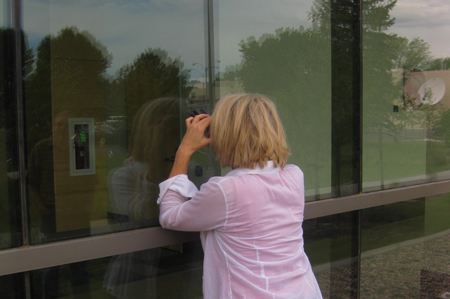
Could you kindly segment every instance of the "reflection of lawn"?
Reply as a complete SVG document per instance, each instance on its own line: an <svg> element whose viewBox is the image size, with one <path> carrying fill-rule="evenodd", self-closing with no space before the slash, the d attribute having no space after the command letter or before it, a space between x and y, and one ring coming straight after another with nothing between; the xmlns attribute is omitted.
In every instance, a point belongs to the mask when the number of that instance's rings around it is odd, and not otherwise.
<svg viewBox="0 0 450 299"><path fill-rule="evenodd" d="M446 146L443 142L427 142L427 172L428 174L432 173L436 173L444 171L450 170L450 147Z"/></svg>
<svg viewBox="0 0 450 299"><path fill-rule="evenodd" d="M363 182L379 181L381 176L381 167L383 167L383 175L385 180L389 180L403 178L425 175L426 171L426 143L422 141L402 142L387 141L382 143L382 152L380 153L379 142L367 142L363 144ZM382 166L380 163L380 155L382 155Z"/></svg>
<svg viewBox="0 0 450 299"><path fill-rule="evenodd" d="M388 180L420 176L450 170L450 148L445 146L444 142L428 142L420 141L400 142L388 141L383 143L382 149L383 165L382 163L384 179ZM381 176L380 153L379 143L375 142L368 142L363 145L363 182L379 181Z"/></svg>
<svg viewBox="0 0 450 299"><path fill-rule="evenodd" d="M382 174L384 181L405 179L432 174L450 170L450 147L446 147L443 142L407 141L384 141L382 145L382 152L380 153L379 143L375 141L363 143L363 183L380 182ZM307 163L301 166L305 174L305 185L306 189L311 189L315 188L315 172L314 165ZM330 165L326 165L317 171L317 177L320 187L328 187L331 183ZM350 177L352 164L350 160L347 159L345 164L340 167L348 167ZM341 181L347 182L351 182L351 179L341 177ZM341 171L342 177L348 172ZM324 186L323 183L329 184ZM382 165L379 161L382 160Z"/></svg>

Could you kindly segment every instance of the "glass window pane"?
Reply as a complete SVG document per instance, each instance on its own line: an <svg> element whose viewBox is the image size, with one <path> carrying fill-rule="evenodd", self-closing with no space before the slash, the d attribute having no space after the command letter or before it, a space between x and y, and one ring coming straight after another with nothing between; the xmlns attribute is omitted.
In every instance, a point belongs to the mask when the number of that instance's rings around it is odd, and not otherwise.
<svg viewBox="0 0 450 299"><path fill-rule="evenodd" d="M363 35L363 111L363 190L369 191L440 180L449 179L450 162L448 158L449 147L448 136L448 125L450 101L449 84L450 73L448 60L450 43L447 38L441 38L447 34L450 18L447 12L450 7L450 3L439 3L439 10L430 2L420 1L420 9L415 9L416 5L407 0L373 2L364 2Z"/></svg>
<svg viewBox="0 0 450 299"><path fill-rule="evenodd" d="M152 298L202 298L202 269L203 256L200 241L178 244L165 247L130 253L104 258L43 269L31 272L32 298L68 298L112 298L129 299Z"/></svg>
<svg viewBox="0 0 450 299"><path fill-rule="evenodd" d="M329 11L321 15L322 2L309 0L290 2L258 1L246 0L244 1L220 1L216 12L218 31L218 49L215 63L216 83L216 99L231 93L250 92L263 94L269 97L276 105L285 129L292 154L288 162L300 166L305 173L306 194L309 200L330 197L331 191L331 45L329 26L331 18Z"/></svg>
<svg viewBox="0 0 450 299"><path fill-rule="evenodd" d="M18 167L16 111L15 68L15 32L11 26L11 5L10 1L2 1L0 8L0 117L0 194L2 194L0 201L0 249L8 248L20 245L22 241L21 234L20 200L19 197L19 178Z"/></svg>
<svg viewBox="0 0 450 299"><path fill-rule="evenodd" d="M351 212L308 220L303 222L305 245L305 249L312 266L322 292L323 298L356 298L358 273L357 254L358 238L357 231L357 227L355 222L358 212Z"/></svg>
<svg viewBox="0 0 450 299"><path fill-rule="evenodd" d="M449 295L450 264L448 260L448 250L450 243L450 223L447 212L450 204L450 194L442 195L424 198L368 209L362 211L361 298L444 298Z"/></svg>
<svg viewBox="0 0 450 299"><path fill-rule="evenodd" d="M159 193L158 184L168 176L183 130L184 119L192 113L208 109L205 102L192 102L188 96L201 76L192 71L195 65L205 65L204 15L202 3L179 1L110 3L110 1L80 2L34 1L23 1L24 26L27 40L27 51L32 53L30 71L25 78L26 116L30 218L32 230L32 243L44 242L158 225L158 209L156 202ZM189 174L198 185L205 181L214 171L209 152L196 155L190 166Z"/></svg>

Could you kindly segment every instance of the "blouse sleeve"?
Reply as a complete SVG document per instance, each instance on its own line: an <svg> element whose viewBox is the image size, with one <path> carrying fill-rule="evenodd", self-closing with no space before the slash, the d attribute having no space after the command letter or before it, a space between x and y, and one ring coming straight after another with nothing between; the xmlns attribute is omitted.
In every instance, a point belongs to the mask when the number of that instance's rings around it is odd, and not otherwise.
<svg viewBox="0 0 450 299"><path fill-rule="evenodd" d="M160 199L160 215L159 217L160 223L163 228L182 231L204 231L216 229L224 227L226 223L227 213L227 205L224 193L220 185L214 182L208 182L202 185L200 190L192 195L192 199L188 200L188 197L182 195L179 186L184 179L176 179L177 183L173 188L169 186ZM186 178L186 184L192 183Z"/></svg>

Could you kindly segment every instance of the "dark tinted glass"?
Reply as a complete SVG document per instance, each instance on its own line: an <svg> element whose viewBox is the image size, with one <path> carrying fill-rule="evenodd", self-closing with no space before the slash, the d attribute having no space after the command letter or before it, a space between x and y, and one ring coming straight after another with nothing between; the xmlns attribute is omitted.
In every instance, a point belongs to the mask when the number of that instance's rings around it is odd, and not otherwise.
<svg viewBox="0 0 450 299"><path fill-rule="evenodd" d="M361 272L361 298L444 298L449 295L450 266L448 259L448 250L450 243L450 222L447 217L450 200L449 193L437 196L417 199L399 203L369 209L362 211L362 239Z"/></svg>
<svg viewBox="0 0 450 299"><path fill-rule="evenodd" d="M350 212L304 221L303 225L304 233L305 251L309 258L320 287L324 298L356 298L358 277L358 263L357 259L358 251L358 222L359 212Z"/></svg>
<svg viewBox="0 0 450 299"><path fill-rule="evenodd" d="M2 298L9 299L22 299L26 298L25 294L24 279L23 274L12 274L14 275L10 275L0 276L0 293L2 297Z"/></svg>
<svg viewBox="0 0 450 299"><path fill-rule="evenodd" d="M10 1L2 1L2 6L0 10L0 100L0 194L3 194L0 198L0 249L17 246L21 244L21 227L19 189L18 154L17 147L16 91L15 87L16 83L16 55L20 55L16 51L15 47L16 35L12 27L11 5Z"/></svg>
<svg viewBox="0 0 450 299"><path fill-rule="evenodd" d="M200 241L141 251L128 253L116 256L43 269L31 272L31 286L33 298L113 298L129 299L152 298L202 298L202 264L203 256Z"/></svg>

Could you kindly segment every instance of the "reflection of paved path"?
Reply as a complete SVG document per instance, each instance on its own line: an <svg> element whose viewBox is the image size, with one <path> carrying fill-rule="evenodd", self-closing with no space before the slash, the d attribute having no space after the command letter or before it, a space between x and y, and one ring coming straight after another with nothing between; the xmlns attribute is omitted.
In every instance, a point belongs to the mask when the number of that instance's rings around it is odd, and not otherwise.
<svg viewBox="0 0 450 299"><path fill-rule="evenodd" d="M409 298L428 299L437 298L445 292L450 292L450 230L436 235L403 242L371 251L362 253L361 270L361 279L360 298L380 299L395 298ZM315 270L317 278L325 299L330 297L330 271ZM339 268L343 282L351 269L348 264ZM333 294L333 298L349 298L345 295Z"/></svg>

